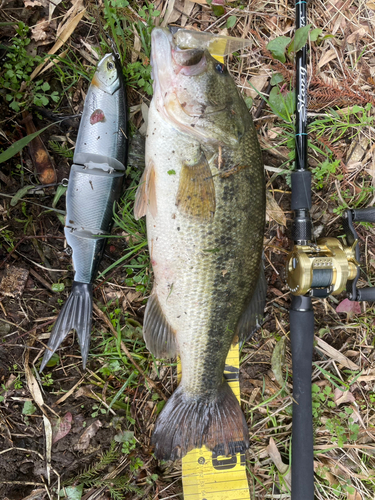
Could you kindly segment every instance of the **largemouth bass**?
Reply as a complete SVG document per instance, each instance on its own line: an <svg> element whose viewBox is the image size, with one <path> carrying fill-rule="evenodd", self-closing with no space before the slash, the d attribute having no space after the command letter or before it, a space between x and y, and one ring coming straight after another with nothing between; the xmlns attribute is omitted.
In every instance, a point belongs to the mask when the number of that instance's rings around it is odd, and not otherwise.
<svg viewBox="0 0 375 500"><path fill-rule="evenodd" d="M113 54L107 54L99 63L88 91L80 123L66 197L66 225L64 230L67 242L71 248L75 273L71 293L63 307L53 328L41 366L41 371L55 351L72 329L76 330L81 351L83 364L85 369L89 350L92 314L92 283L96 277L107 239L111 229L114 203L120 197L125 171L125 164L127 151L126 128L126 97L122 71L119 63Z"/></svg>
<svg viewBox="0 0 375 500"><path fill-rule="evenodd" d="M145 311L144 336L148 349L157 357L172 357L179 354L181 359L182 377L179 386L167 403L157 420L152 439L157 458L173 460L182 457L191 449L205 445L211 450L220 444L228 455L243 450L249 446L247 424L238 402L223 375L226 357L235 338L246 339L257 327L263 314L266 286L262 262L262 252L265 217L265 180L260 148L251 116L231 77L223 65L210 56L208 52L197 48L178 50L168 29L155 28L152 33L152 57L154 94L149 110L146 143L146 167L137 192L135 207L136 219L146 214L148 242L154 276L154 286Z"/></svg>

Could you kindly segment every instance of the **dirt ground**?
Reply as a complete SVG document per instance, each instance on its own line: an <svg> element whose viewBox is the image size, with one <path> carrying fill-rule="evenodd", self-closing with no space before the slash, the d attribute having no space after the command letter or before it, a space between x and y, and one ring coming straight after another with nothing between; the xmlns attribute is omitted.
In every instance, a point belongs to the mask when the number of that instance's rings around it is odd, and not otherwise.
<svg viewBox="0 0 375 500"><path fill-rule="evenodd" d="M72 1L59 3L50 17L48 0L2 0L0 10L0 152L30 133L23 111L30 110L36 130L52 125L39 136L49 152L58 181L44 188L36 172L35 153L31 144L0 165L0 500L76 499L157 499L182 498L181 463L162 463L153 458L150 439L155 421L165 401L176 387L176 363L156 362L147 351L141 333L144 311L152 280L145 247L119 263L135 243L144 241L144 227L116 223L100 267L101 274L94 284L93 332L87 369L83 371L76 335L70 334L42 374L38 371L53 324L69 293L73 278L71 256L65 244L62 219L66 197L57 197L59 186L68 176L84 100L96 63L92 48L103 55L110 43L104 35L111 30L110 9L125 63L129 65L128 103L133 141L124 194L117 211L121 220L132 211L132 199L127 196L142 172L142 152L135 149L151 98L143 81L149 63L135 26L141 21L148 30L161 21L156 13L153 18L138 16L146 4L141 1L113 3ZM269 449L271 439L276 443L281 462L288 465L291 429L292 380L288 311L291 299L284 281L285 257L291 246L290 178L293 157L292 130L258 94L270 95L269 78L276 73L282 75L281 94L285 96L293 86L293 63L276 61L266 44L277 36L293 36L294 5L286 0L217 2L170 0L150 3L173 23L216 33L225 28L229 35L252 39L252 47L228 59L229 69L245 97L253 99L251 107L263 153L269 194L268 219L264 243L268 289L264 327L242 348L240 377L242 405L249 424L251 445L247 456L251 499L288 498L288 474L280 470ZM375 158L374 153L375 3L358 0L332 0L309 5L311 29L321 29L317 43L310 43L310 126L328 115L331 120L316 127L311 135L310 166L314 171L312 218L315 232L337 237L343 234L340 218L344 208L372 206L374 199ZM345 298L345 294L325 300L315 299L316 345L313 367L316 498L360 500L375 498L374 373L373 304L363 304L345 312L336 309ZM11 75L5 76L14 39L32 39L25 49L30 58L49 52L67 59L53 63L62 68L61 72L50 67L34 79L42 84L10 91ZM359 286L373 285L375 231L369 224L358 227L364 273ZM285 338L285 352L276 362L271 355ZM26 35L16 34L20 22L33 29ZM67 35L61 47L54 50L58 32ZM28 78L35 67L21 63L21 70ZM47 103L32 101L37 92L47 96ZM286 381L288 392L280 390L279 372ZM19 110L9 106L18 91ZM57 91L57 102L47 95ZM33 184L40 186L32 192L27 187ZM39 90L45 81L50 88Z"/></svg>

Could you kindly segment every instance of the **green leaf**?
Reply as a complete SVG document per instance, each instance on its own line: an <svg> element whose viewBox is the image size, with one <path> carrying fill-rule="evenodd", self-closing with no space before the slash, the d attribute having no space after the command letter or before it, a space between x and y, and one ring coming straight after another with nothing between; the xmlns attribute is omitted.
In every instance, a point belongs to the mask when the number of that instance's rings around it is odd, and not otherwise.
<svg viewBox="0 0 375 500"><path fill-rule="evenodd" d="M116 442L123 443L131 442L133 440L134 436L134 432L132 431L124 431L120 433L116 435L115 435L114 439Z"/></svg>
<svg viewBox="0 0 375 500"><path fill-rule="evenodd" d="M75 486L71 486L65 487L61 490L60 491L59 495L62 499L67 500L81 500L83 492L83 484L82 484Z"/></svg>
<svg viewBox="0 0 375 500"><path fill-rule="evenodd" d="M176 173L176 171L172 169L167 172L169 176L170 175L175 175Z"/></svg>
<svg viewBox="0 0 375 500"><path fill-rule="evenodd" d="M25 401L24 404L22 412L23 415L32 415L35 413L36 409L36 408L31 401Z"/></svg>
<svg viewBox="0 0 375 500"><path fill-rule="evenodd" d="M235 15L228 17L226 25L227 28L229 29L234 27L237 21L237 19Z"/></svg>
<svg viewBox="0 0 375 500"><path fill-rule="evenodd" d="M210 6L212 7L213 14L217 17L224 15L225 11L224 7L221 5L214 5Z"/></svg>
<svg viewBox="0 0 375 500"><path fill-rule="evenodd" d="M20 108L19 104L15 101L13 101L12 103L11 101L10 108L11 108L15 111L17 112L21 109ZM1 155L0 154L0 158L1 160ZM1 164L1 161L0 162Z"/></svg>
<svg viewBox="0 0 375 500"><path fill-rule="evenodd" d="M253 104L253 100L250 96L246 96L245 95L244 100L248 109L252 109L251 108Z"/></svg>
<svg viewBox="0 0 375 500"><path fill-rule="evenodd" d="M320 34L321 34L323 30L319 28L315 28L317 29L312 30L310 34L310 41L315 42L318 38Z"/></svg>
<svg viewBox="0 0 375 500"><path fill-rule="evenodd" d="M8 160L18 153L26 146L36 137L46 130L50 127L56 125L56 122L55 122L27 136L17 141L13 144L6 150L0 154L0 164Z"/></svg>
<svg viewBox="0 0 375 500"><path fill-rule="evenodd" d="M53 283L51 287L52 291L57 293L60 292L64 291L65 287L64 283Z"/></svg>
<svg viewBox="0 0 375 500"><path fill-rule="evenodd" d="M286 47L288 46L291 41L291 37L281 36L270 41L267 45L267 49L272 53L273 57L283 63L286 61L285 52Z"/></svg>
<svg viewBox="0 0 375 500"><path fill-rule="evenodd" d="M270 81L271 86L274 86L284 81L284 78L282 74L278 73L273 73L273 74Z"/></svg>
<svg viewBox="0 0 375 500"><path fill-rule="evenodd" d="M294 40L294 52L297 53L307 42L309 32L312 25L310 24L309 24L305 26L297 29L295 33Z"/></svg>
<svg viewBox="0 0 375 500"><path fill-rule="evenodd" d="M270 93L269 98L269 106L270 104L272 110L281 118L285 120L287 120L288 119L286 110L286 106L285 101L282 95L277 87L273 87Z"/></svg>
<svg viewBox="0 0 375 500"><path fill-rule="evenodd" d="M12 198L10 202L10 204L12 207L16 206L16 205L18 202L20 200L25 196L30 189L35 188L36 187L32 185L28 185L21 188L20 188Z"/></svg>
<svg viewBox="0 0 375 500"><path fill-rule="evenodd" d="M51 357L46 364L47 367L52 367L57 365L60 359L58 354L54 353Z"/></svg>
<svg viewBox="0 0 375 500"><path fill-rule="evenodd" d="M48 91L50 88L50 86L48 82L44 82L42 86L41 87L42 90L44 91Z"/></svg>

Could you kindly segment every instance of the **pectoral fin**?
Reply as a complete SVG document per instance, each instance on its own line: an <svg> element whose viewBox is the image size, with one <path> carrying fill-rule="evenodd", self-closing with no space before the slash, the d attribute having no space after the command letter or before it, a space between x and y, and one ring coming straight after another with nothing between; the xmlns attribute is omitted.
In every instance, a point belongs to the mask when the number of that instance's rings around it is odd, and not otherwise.
<svg viewBox="0 0 375 500"><path fill-rule="evenodd" d="M214 216L216 206L215 193L215 188L210 168L205 156L202 154L200 160L195 164L191 166L185 164L182 166L178 190L176 198L176 205L181 213L193 217L203 220L208 220Z"/></svg>
<svg viewBox="0 0 375 500"><path fill-rule="evenodd" d="M135 219L138 220L147 213L147 208L149 208L152 215L155 217L157 213L156 188L155 183L156 176L155 171L154 164L151 160L146 167L141 178L140 183L138 187L135 199L134 212Z"/></svg>

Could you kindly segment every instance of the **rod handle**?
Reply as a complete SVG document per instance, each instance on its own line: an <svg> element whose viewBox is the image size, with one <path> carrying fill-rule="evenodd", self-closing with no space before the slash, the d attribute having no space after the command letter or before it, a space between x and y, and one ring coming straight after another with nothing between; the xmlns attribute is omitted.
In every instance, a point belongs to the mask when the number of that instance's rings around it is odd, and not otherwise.
<svg viewBox="0 0 375 500"><path fill-rule="evenodd" d="M292 500L314 500L313 439L312 410L312 394L311 385L314 330L314 314L312 308L311 298L306 296L293 296L290 314L290 330L293 373L293 400L292 443Z"/></svg>

